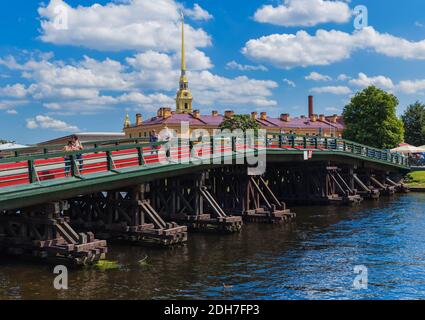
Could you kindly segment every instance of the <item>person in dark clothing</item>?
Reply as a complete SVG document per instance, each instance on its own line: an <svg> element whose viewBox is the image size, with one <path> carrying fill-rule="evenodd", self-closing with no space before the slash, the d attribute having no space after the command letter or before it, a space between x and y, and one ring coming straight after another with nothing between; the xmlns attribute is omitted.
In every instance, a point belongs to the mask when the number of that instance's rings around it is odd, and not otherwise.
<svg viewBox="0 0 425 320"><path fill-rule="evenodd" d="M157 143L159 138L157 132L156 134L156 130L152 130L149 135L149 142L153 144ZM152 155L155 151L157 154L158 150L158 146L156 145L152 145Z"/></svg>

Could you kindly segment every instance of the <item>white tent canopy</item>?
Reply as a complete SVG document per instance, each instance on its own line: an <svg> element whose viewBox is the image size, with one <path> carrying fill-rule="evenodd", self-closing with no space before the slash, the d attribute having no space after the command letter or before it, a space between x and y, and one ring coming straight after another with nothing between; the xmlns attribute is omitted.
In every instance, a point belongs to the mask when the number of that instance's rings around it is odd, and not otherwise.
<svg viewBox="0 0 425 320"><path fill-rule="evenodd" d="M15 149L27 148L28 146L18 144L14 143L6 143L4 144L0 144L0 151L3 151Z"/></svg>
<svg viewBox="0 0 425 320"><path fill-rule="evenodd" d="M417 147L407 144L403 144L398 147L390 150L391 153L413 154L421 153L425 152L425 148L421 147Z"/></svg>

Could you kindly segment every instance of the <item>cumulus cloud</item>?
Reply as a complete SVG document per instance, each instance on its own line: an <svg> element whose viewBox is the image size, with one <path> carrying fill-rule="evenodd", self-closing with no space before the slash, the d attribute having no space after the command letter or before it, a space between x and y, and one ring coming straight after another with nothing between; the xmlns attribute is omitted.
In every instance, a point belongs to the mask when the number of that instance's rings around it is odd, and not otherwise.
<svg viewBox="0 0 425 320"><path fill-rule="evenodd" d="M324 75L317 72L312 72L307 76L305 78L306 80L319 81L330 81L333 79L330 76Z"/></svg>
<svg viewBox="0 0 425 320"><path fill-rule="evenodd" d="M11 85L7 85L4 87L0 87L0 97L4 97L21 98L25 97L27 94L27 90L23 84L17 83L18 84Z"/></svg>
<svg viewBox="0 0 425 320"><path fill-rule="evenodd" d="M272 24L282 26L314 26L318 24L331 22L342 23L349 21L352 15L352 13L347 3L343 1L313 0L285 0L283 3L277 6L265 5L255 12L254 19L259 22Z"/></svg>
<svg viewBox="0 0 425 320"><path fill-rule="evenodd" d="M351 89L349 87L343 86L326 86L322 87L316 87L311 89L311 92L316 93L325 93L337 95L346 95L352 93Z"/></svg>
<svg viewBox="0 0 425 320"><path fill-rule="evenodd" d="M52 118L48 116L42 115L37 115L36 117L27 119L26 122L26 127L29 129L35 129L39 128L44 129L51 129L56 131L75 132L79 131L79 128L76 126L70 125L63 121Z"/></svg>
<svg viewBox="0 0 425 320"><path fill-rule="evenodd" d="M371 50L375 52L386 56L412 60L425 60L425 40L415 42L411 41L385 33L381 33L377 31L372 27L366 27L361 30L352 32L352 34L340 31L332 30L317 30L315 34L311 35L302 30L294 34L274 34L256 39L252 39L247 42L242 50L243 54L255 61L267 62L279 68L291 68L299 66L327 65L350 58L353 53L359 50Z"/></svg>
<svg viewBox="0 0 425 320"><path fill-rule="evenodd" d="M261 65L255 65L257 66L251 65L244 65L240 64L233 60L226 64L226 69L230 69L244 71L268 71L268 70L265 66Z"/></svg>
<svg viewBox="0 0 425 320"><path fill-rule="evenodd" d="M52 114L93 114L106 109L120 107L136 108L140 111L152 112L155 108L166 105L174 105L174 99L180 73L180 60L178 55L150 50L126 58L121 62L111 59L97 60L86 56L80 61L67 62L54 60L51 55L45 56L31 57L27 60L19 61L10 56L3 59L5 66L10 69L22 72L22 77L31 83L27 87L19 85L4 87L4 91L24 91L29 101L37 101ZM210 66L209 60L198 59L198 65L201 69L194 68L188 71L189 84L194 96L194 104L213 106L219 108L221 104L249 105L276 105L276 101L271 98L273 89L279 85L273 81L252 79L245 76L233 78L223 77L212 73L206 69ZM199 52L195 51L194 56Z"/></svg>
<svg viewBox="0 0 425 320"><path fill-rule="evenodd" d="M213 17L209 12L202 8L199 4L195 3L193 9L186 9L184 10L184 14L195 20L204 20L206 21L212 19Z"/></svg>
<svg viewBox="0 0 425 320"><path fill-rule="evenodd" d="M115 51L126 50L139 50L178 51L180 47L181 30L180 21L180 13L182 5L173 0L159 0L153 1L133 0L123 3L116 3L112 2L105 5L95 4L91 6L79 6L74 8L62 0L51 0L47 6L43 6L38 9L41 21L41 40L48 43L78 46L99 50ZM196 29L187 24L186 29L186 46L191 49L205 47L211 44L210 36L203 29ZM189 15L197 19L207 17L206 12L196 5Z"/></svg>
<svg viewBox="0 0 425 320"><path fill-rule="evenodd" d="M14 109L9 109L5 111L7 112L6 113L11 115L15 115L19 113Z"/></svg>
<svg viewBox="0 0 425 320"><path fill-rule="evenodd" d="M400 81L400 82L397 86L397 90L402 93L409 94L424 93L425 91L425 79L418 79L416 80L408 80Z"/></svg>
<svg viewBox="0 0 425 320"><path fill-rule="evenodd" d="M393 81L389 78L381 75L380 76L370 77L368 76L364 73L359 73L357 78L355 79L351 79L349 82L350 84L355 86L364 88L370 86L374 86L379 87L385 89L393 89L394 87Z"/></svg>

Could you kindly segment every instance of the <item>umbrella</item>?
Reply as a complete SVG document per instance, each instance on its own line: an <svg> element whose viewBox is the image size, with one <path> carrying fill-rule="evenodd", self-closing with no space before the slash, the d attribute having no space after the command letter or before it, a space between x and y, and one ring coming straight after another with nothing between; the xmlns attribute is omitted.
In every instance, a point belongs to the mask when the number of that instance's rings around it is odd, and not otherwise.
<svg viewBox="0 0 425 320"><path fill-rule="evenodd" d="M425 152L425 148L421 148L417 147L407 144L402 144L398 147L390 150L391 153L396 153L409 154L413 154Z"/></svg>

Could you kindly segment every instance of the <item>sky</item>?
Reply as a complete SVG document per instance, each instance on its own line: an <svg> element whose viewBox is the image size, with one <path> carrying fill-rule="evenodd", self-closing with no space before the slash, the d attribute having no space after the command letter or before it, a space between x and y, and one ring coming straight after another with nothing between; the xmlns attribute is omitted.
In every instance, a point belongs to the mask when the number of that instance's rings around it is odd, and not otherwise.
<svg viewBox="0 0 425 320"><path fill-rule="evenodd" d="M398 115L402 114L406 107L417 100L425 102L425 1L421 0L350 0L198 0L194 1L160 0L53 0L49 1L15 0L1 3L0 15L0 139L32 144L75 132L121 132L126 112L134 120L135 113L141 113L144 119L154 116L159 107L175 107L174 102L180 71L180 25L182 12L186 23L186 51L189 85L194 97L193 107L208 115L213 110L233 110L237 113L265 112L272 117L288 112L294 116L307 114L307 95L315 96L315 114L339 114L354 94L369 85L374 85L394 94L399 98Z"/></svg>

